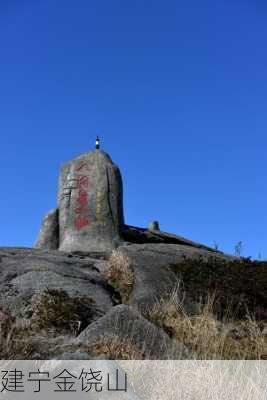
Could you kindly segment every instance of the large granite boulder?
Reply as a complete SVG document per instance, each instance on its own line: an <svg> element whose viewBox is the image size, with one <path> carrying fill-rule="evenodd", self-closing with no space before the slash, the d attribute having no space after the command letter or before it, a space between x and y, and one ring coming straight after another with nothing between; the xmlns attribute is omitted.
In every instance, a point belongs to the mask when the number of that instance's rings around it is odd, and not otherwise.
<svg viewBox="0 0 267 400"><path fill-rule="evenodd" d="M202 263L216 261L224 261L229 262L234 258L219 252L209 251L204 248L196 247L189 245L169 244L158 242L160 243L132 244L124 244L117 249L125 255L129 260L134 276L134 283L132 292L130 297L129 304L142 309L147 310L163 297L170 295L176 288L179 284L179 277L173 273L171 266L187 263ZM188 312L194 312L194 305L189 297L187 297L185 306Z"/></svg>
<svg viewBox="0 0 267 400"><path fill-rule="evenodd" d="M111 309L116 302L116 297L112 289L106 283L100 272L103 267L104 260L67 254L56 251L49 251L28 249L10 248L0 248L0 307L8 308L14 317L21 318L30 319L35 311L33 301L36 295L40 295L48 291L58 293L63 298L91 300L95 312L91 319L97 318Z"/></svg>
<svg viewBox="0 0 267 400"><path fill-rule="evenodd" d="M183 345L174 340L170 339L168 335L162 330L147 320L136 310L126 305L118 305L108 312L107 314L90 325L77 337L77 344L94 349L94 344L99 338L104 337L114 338L118 337L122 340L126 341L139 350L144 355L146 359L188 359L193 357L193 354Z"/></svg>
<svg viewBox="0 0 267 400"><path fill-rule="evenodd" d="M96 150L91 152L80 155L75 159L63 165L61 169L58 198L59 218L59 249L65 251L109 251L117 247L121 240L121 228L124 224L123 211L123 202L122 181L120 172L117 166L115 166L107 154L100 150Z"/></svg>
<svg viewBox="0 0 267 400"><path fill-rule="evenodd" d="M58 249L59 245L59 227L58 214L58 210L57 208L48 212L44 218L39 234L38 238L35 244L34 243L34 248L39 249L55 250Z"/></svg>

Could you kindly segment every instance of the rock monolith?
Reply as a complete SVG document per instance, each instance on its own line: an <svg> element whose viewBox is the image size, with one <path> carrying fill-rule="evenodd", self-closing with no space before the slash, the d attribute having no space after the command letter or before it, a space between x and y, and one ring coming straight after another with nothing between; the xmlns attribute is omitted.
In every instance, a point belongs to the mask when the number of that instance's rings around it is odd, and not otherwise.
<svg viewBox="0 0 267 400"><path fill-rule="evenodd" d="M95 150L91 152L83 154L62 166L60 177L58 197L59 221L59 249L63 251L87 251L107 252L117 247L121 240L121 229L124 225L123 208L123 194L121 174L118 168L106 153L100 150Z"/></svg>

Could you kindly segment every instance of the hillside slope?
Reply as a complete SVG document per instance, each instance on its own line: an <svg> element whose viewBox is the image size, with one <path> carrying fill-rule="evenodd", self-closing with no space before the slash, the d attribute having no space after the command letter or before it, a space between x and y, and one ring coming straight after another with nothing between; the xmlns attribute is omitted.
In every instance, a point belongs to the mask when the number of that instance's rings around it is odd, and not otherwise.
<svg viewBox="0 0 267 400"><path fill-rule="evenodd" d="M21 248L0 248L0 332L1 338L0 353L2 359L49 359L53 358L66 359L88 359L93 357L130 358L206 358L197 353L201 350L185 337L177 334L177 327L183 326L185 319L181 320L181 309L191 325L205 312L215 323L218 337L223 327L230 327L231 339L241 341L252 336L241 329L249 315L257 326L262 349L266 347L267 291L267 264L238 259L206 249L179 244L161 243L150 243L136 244L128 242L119 247L112 255L102 253L71 253ZM200 305L200 297L204 303L209 297L212 301L214 316ZM258 358L258 353L251 348L256 345L249 342L251 347L249 358ZM224 320L226 310L230 314L231 325ZM214 328L210 326L207 331L214 336ZM261 349L260 359L267 356Z"/></svg>

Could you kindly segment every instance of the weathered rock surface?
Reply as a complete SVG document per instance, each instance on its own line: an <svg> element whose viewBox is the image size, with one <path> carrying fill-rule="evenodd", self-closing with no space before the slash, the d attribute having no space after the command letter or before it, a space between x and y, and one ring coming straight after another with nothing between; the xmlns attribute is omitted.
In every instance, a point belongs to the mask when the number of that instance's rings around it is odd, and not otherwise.
<svg viewBox="0 0 267 400"><path fill-rule="evenodd" d="M157 230L146 229L127 225L124 225L123 229L122 234L123 239L127 242L138 244L160 243L165 244L174 244L183 245L196 248L197 249L202 249L213 252L220 253L214 249L199 243L194 242L187 239L183 237Z"/></svg>
<svg viewBox="0 0 267 400"><path fill-rule="evenodd" d="M229 260L234 259L221 253L190 246L173 244L152 243L150 244L133 244L120 246L118 250L129 257L134 274L134 281L133 290L131 295L129 304L135 306L146 308L152 305L163 296L173 291L177 285L178 279L172 272L169 267L176 264L187 262L191 260L200 261L207 261L213 259L222 259ZM192 305L190 301L190 306Z"/></svg>
<svg viewBox="0 0 267 400"><path fill-rule="evenodd" d="M34 248L41 249L54 250L58 249L59 245L59 219L58 210L57 208L48 212L43 221L38 238L34 246Z"/></svg>
<svg viewBox="0 0 267 400"><path fill-rule="evenodd" d="M156 231L160 231L160 226L158 221L152 221L149 223L148 230L151 232Z"/></svg>
<svg viewBox="0 0 267 400"><path fill-rule="evenodd" d="M186 347L169 338L168 335L144 318L134 309L126 305L118 305L112 309L109 313L92 324L81 333L77 339L77 343L87 346L93 345L96 340L102 336L111 337L117 336L131 343L136 347L149 359L187 359L192 357L192 356Z"/></svg>
<svg viewBox="0 0 267 400"><path fill-rule="evenodd" d="M99 150L96 150L91 152L83 154L71 161L63 165L61 169L58 198L59 216L59 249L63 251L109 251L117 247L121 240L121 228L124 224L123 211L123 200L122 181L119 169L113 163L107 154Z"/></svg>
<svg viewBox="0 0 267 400"><path fill-rule="evenodd" d="M123 213L123 188L121 175L119 169L112 161L108 154L100 150L96 150L81 155L73 160L66 163L62 166L60 175L58 197L58 208L48 213L44 220L35 248L51 250L57 249L68 252L76 251L89 252L104 252L109 253L124 242L136 243L140 244L151 243L178 244L215 252L215 250L203 245L175 235L160 231L158 221L151 222L148 229L125 225Z"/></svg>
<svg viewBox="0 0 267 400"><path fill-rule="evenodd" d="M7 306L16 317L25 318L30 318L33 312L32 303L32 299L35 294L39 294L48 289L64 290L71 298L80 297L86 297L93 300L97 317L105 314L117 301L113 298L114 294L107 285L100 273L98 266L102 269L103 260L99 260L86 257L83 259L78 256L72 256L56 251L45 251L29 249L3 248L0 251L0 305Z"/></svg>
<svg viewBox="0 0 267 400"><path fill-rule="evenodd" d="M86 359L95 355L92 351L89 355L89 349L100 336L109 337L116 336L132 343L146 358L159 359L172 358L176 359L193 357L186 348L166 334L163 330L147 320L148 313L140 314L140 311L146 311L159 300L161 296L170 295L177 284L177 276L174 267L183 272L182 279L187 275L187 292L191 287L193 292L201 286L208 290L213 279L218 289L226 293L230 301L235 297L238 303L240 295L249 306L249 311L253 312L258 307L257 316L264 319L266 315L266 263L251 263L247 261L240 262L234 257L189 246L174 244L151 243L149 244L124 244L117 249L129 258L134 280L129 300L129 305L120 305L121 299L117 292L119 285L114 284L115 289L109 285L103 273L107 265L108 254L96 252L78 252L66 253L55 250L51 251L20 248L0 248L0 324L8 318L8 309L11 313L9 328L15 318L31 327L30 336L32 350L27 358L40 359ZM74 319L64 316L65 320L61 319L64 330L52 317L54 326L49 325L47 329L33 324L36 313L34 300L36 294L41 295L47 291L59 290L67 294L69 299L82 301L86 307L88 298L93 300L90 312L80 310ZM194 313L194 298L189 296L186 310ZM51 316L51 309L47 310L45 305L42 309L46 319ZM71 321L79 322L75 329L69 328ZM23 354L19 353L18 357L24 360ZM2 350L0 341L0 355Z"/></svg>

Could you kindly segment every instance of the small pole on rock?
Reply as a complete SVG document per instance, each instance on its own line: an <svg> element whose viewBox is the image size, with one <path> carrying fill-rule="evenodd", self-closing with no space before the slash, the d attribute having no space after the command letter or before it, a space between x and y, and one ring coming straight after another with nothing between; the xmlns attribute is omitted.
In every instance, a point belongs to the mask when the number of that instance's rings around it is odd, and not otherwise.
<svg viewBox="0 0 267 400"><path fill-rule="evenodd" d="M99 136L97 136L96 141L96 145L95 146L97 150L100 149L100 141Z"/></svg>

